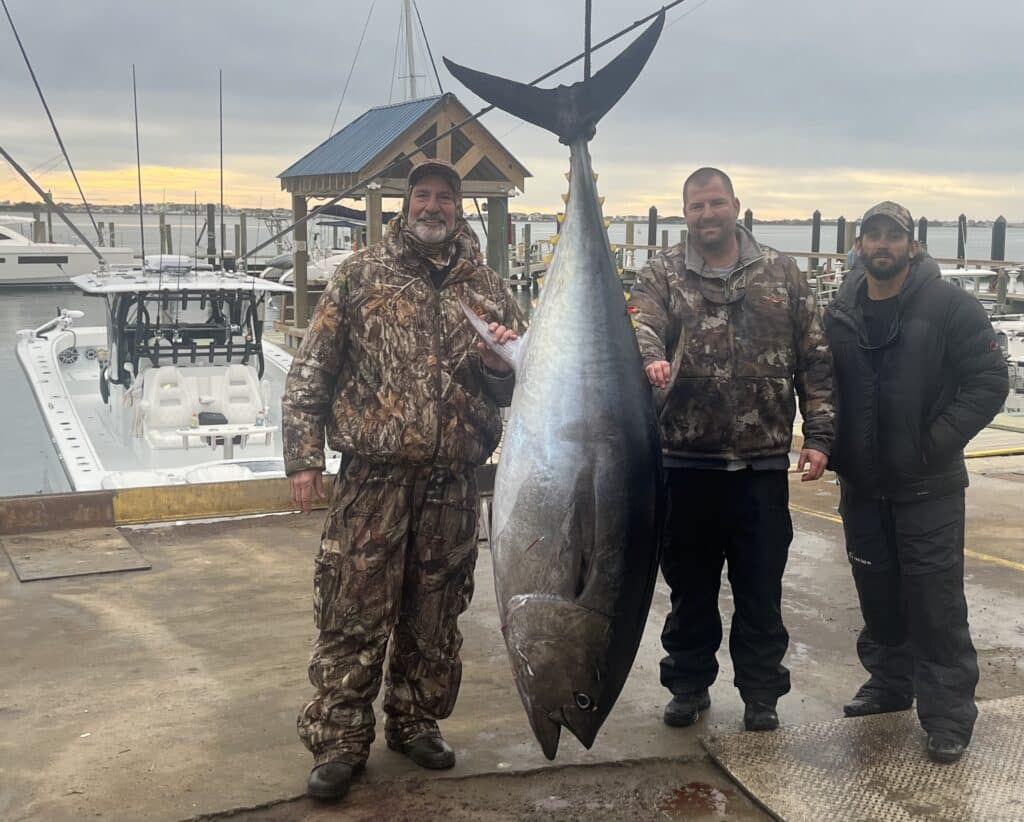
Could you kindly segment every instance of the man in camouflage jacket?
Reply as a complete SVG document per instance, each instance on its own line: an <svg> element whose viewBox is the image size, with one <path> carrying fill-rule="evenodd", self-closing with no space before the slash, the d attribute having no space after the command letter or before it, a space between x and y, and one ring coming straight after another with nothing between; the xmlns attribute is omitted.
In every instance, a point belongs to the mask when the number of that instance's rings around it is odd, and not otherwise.
<svg viewBox="0 0 1024 822"><path fill-rule="evenodd" d="M688 240L655 257L639 274L629 299L644 364L660 407L668 512L661 570L671 589L672 607L661 636L667 653L661 664L661 681L673 694L663 718L673 726L691 725L710 704L708 689L718 674L715 656L723 636L718 601L721 572L726 560L735 603L730 640L736 685L745 703L744 724L749 731L777 728L776 701L790 689L789 673L782 663L789 639L781 617L781 581L793 532L788 507L788 472L796 393L800 398L804 441L798 464L804 480L817 480L824 471L833 434L831 361L814 296L793 260L759 244L737 221L740 206L727 174L707 167L689 176L683 190Z"/></svg>
<svg viewBox="0 0 1024 822"><path fill-rule="evenodd" d="M319 799L339 799L365 761L374 735L373 701L379 691L388 641L392 643L385 688L386 742L425 768L449 768L455 757L436 724L452 712L461 678L459 616L470 604L476 555L478 502L474 471L498 445L502 426L498 407L510 401L514 378L501 361L482 346L465 317L460 301L486 318L497 343L514 338L523 325L521 312L497 275L483 263L476 237L461 215L461 180L452 165L429 160L412 169L402 213L389 224L383 241L353 255L341 265L318 303L288 377L283 405L284 458L295 501L307 512L314 496L323 496L324 442L344 454L325 524L314 576L314 614L319 634L308 669L317 694L298 716L299 736L315 757L308 792Z"/></svg>

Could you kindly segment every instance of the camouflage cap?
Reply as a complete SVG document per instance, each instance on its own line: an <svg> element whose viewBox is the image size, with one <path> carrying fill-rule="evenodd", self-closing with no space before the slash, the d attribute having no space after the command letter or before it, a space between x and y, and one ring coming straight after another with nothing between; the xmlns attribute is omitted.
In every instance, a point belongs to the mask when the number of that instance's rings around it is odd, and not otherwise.
<svg viewBox="0 0 1024 822"><path fill-rule="evenodd" d="M411 190L419 180L427 176L438 176L449 182L457 198L461 198L462 181L458 172L452 164L438 159L427 159L414 166L409 173L407 180L407 189Z"/></svg>
<svg viewBox="0 0 1024 822"><path fill-rule="evenodd" d="M914 225L913 219L908 209L897 203L890 201L884 201L868 209L864 214L861 220L861 233L866 224L875 217L888 217L908 234L913 235Z"/></svg>

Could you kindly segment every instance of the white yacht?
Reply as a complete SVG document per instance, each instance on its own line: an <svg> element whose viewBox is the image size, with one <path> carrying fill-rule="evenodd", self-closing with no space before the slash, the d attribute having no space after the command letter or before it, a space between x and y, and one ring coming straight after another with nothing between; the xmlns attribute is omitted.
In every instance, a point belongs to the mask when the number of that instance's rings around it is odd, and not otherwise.
<svg viewBox="0 0 1024 822"><path fill-rule="evenodd" d="M67 285L72 277L85 274L95 269L97 260L91 250L83 245L33 242L15 230L12 224L0 221L0 286L51 285ZM133 265L134 253L130 248L111 247L101 249L106 262L111 265Z"/></svg>
<svg viewBox="0 0 1024 822"><path fill-rule="evenodd" d="M1009 393L1002 412L1009 415L1024 417L1024 315L1002 315L992 317L992 324L996 334L998 343L1002 351L1006 355L1009 373Z"/></svg>
<svg viewBox="0 0 1024 822"><path fill-rule="evenodd" d="M18 332L17 354L29 380L73 491L252 479L284 475L280 439L280 401L292 356L262 338L264 308L269 297L292 288L241 273L196 270L186 258L165 258L159 262L147 257L145 268L119 268L72 278L84 294L105 300L106 327L76 327L81 311L65 310L40 328Z"/></svg>

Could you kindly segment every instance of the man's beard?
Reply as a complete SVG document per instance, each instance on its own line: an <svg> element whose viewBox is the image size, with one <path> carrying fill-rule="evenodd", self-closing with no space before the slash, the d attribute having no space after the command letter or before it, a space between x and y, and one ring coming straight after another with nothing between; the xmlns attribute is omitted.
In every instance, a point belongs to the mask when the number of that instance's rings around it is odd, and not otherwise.
<svg viewBox="0 0 1024 822"><path fill-rule="evenodd" d="M435 245L444 242L449 236L451 229L442 219L435 222L422 222L422 216L427 216L422 214L421 219L416 220L412 226L413 234L422 242L429 245Z"/></svg>
<svg viewBox="0 0 1024 822"><path fill-rule="evenodd" d="M894 278L901 273L908 264L910 259L909 252L902 254L889 256L880 260L876 258L870 258L862 254L861 258L868 273L878 280L886 281Z"/></svg>

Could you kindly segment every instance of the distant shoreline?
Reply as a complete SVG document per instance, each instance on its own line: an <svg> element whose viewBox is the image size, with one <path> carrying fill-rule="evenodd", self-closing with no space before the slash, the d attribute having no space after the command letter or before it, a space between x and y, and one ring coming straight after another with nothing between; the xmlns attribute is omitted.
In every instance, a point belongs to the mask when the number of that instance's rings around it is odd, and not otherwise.
<svg viewBox="0 0 1024 822"><path fill-rule="evenodd" d="M291 209L281 208L269 209L241 208L224 205L224 214L236 216L242 213L259 217L276 217L288 220L292 215ZM159 204L146 204L144 213L148 215L168 214L193 214L193 206L189 204L167 203L162 210ZM557 223L556 213L522 212L510 212L512 222ZM782 226L812 226L813 220L809 218L760 219L756 217L752 220L755 225ZM45 214L45 203L18 202L14 203L0 203L0 214L32 212L36 207ZM99 215L137 215L137 205L112 205L92 206L93 213ZM618 224L630 222L637 224L647 224L647 215L618 215L609 217L610 222ZM659 224L669 225L674 224L685 225L685 219L679 215L659 215L657 219ZM88 213L81 204L57 203L67 213ZM984 219L978 220L968 219L968 227L991 228L995 220ZM958 226L957 220L942 220L928 219L929 226ZM824 226L836 226L837 218L823 218L819 223ZM1006 223L1008 228L1024 228L1024 221ZM205 205L201 205L198 214L205 217Z"/></svg>

